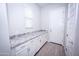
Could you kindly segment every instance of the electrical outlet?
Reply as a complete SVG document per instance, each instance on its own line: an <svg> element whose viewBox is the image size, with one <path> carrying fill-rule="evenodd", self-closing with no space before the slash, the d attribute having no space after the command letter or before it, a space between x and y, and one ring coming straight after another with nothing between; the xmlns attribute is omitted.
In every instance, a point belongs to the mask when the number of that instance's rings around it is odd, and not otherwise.
<svg viewBox="0 0 79 59"><path fill-rule="evenodd" d="M28 53L30 50L30 48L27 48Z"/></svg>

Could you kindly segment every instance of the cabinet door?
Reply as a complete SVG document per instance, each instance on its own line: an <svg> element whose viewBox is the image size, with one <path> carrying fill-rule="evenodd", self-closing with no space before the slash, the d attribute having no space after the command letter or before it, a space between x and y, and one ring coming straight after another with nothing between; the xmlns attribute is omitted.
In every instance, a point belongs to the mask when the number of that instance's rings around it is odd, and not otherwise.
<svg viewBox="0 0 79 59"><path fill-rule="evenodd" d="M16 52L16 55L19 56L27 56L28 54L28 48L30 43L28 42L26 43L25 43L15 48Z"/></svg>
<svg viewBox="0 0 79 59"><path fill-rule="evenodd" d="M29 52L28 52L30 56L36 55L34 54L39 50L40 46L39 38L40 37L36 38L30 41L29 48Z"/></svg>
<svg viewBox="0 0 79 59"><path fill-rule="evenodd" d="M47 40L47 33L46 33L42 35L41 36L41 44L43 45Z"/></svg>
<svg viewBox="0 0 79 59"><path fill-rule="evenodd" d="M14 49L15 53L15 55L20 56L34 56L36 52L40 49L47 40L46 36L47 38L47 34L44 34L40 36L29 41L19 46Z"/></svg>
<svg viewBox="0 0 79 59"><path fill-rule="evenodd" d="M17 56L27 56L28 55L26 46L25 48L16 53Z"/></svg>

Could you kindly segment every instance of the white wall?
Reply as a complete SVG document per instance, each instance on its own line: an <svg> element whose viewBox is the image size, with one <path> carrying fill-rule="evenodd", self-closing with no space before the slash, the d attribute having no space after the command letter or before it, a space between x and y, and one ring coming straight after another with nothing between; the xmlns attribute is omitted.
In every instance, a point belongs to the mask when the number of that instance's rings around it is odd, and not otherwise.
<svg viewBox="0 0 79 59"><path fill-rule="evenodd" d="M49 13L54 10L56 9L57 11L58 8L64 10L66 9L67 4L52 4L45 6L41 8L41 28L45 30L49 30L49 24L50 18ZM54 22L56 21L53 22L52 20L52 23L56 23L60 21L58 21ZM53 14L51 18L54 19ZM63 21L64 23L65 24L66 24L65 21ZM64 11L63 13L65 13ZM65 15L63 16L65 17ZM65 25L63 25L65 26L67 25ZM58 12L58 14L59 14L59 13ZM67 19L65 19L65 20L66 20ZM65 30L64 29L64 31L65 31ZM56 33L56 32L55 31L55 33Z"/></svg>
<svg viewBox="0 0 79 59"><path fill-rule="evenodd" d="M48 30L48 9L46 8L41 8L41 28L44 30Z"/></svg>
<svg viewBox="0 0 79 59"><path fill-rule="evenodd" d="M6 9L6 4L2 3L1 5L0 3L0 55L9 55L10 49L9 34L8 29L7 14Z"/></svg>
<svg viewBox="0 0 79 59"><path fill-rule="evenodd" d="M7 3L8 9L8 14L9 28L9 32L10 36L23 33L28 32L39 30L40 30L40 8L35 4L21 4L17 3L19 4L15 3L10 4L12 3L8 4ZM33 22L31 23L33 23L33 27L31 29L25 28L25 21L26 17L25 16L25 12L24 8L27 8L28 6L31 10L33 14L33 19L32 17Z"/></svg>
<svg viewBox="0 0 79 59"><path fill-rule="evenodd" d="M65 4L52 4L48 5L44 7L41 8L41 28L44 29L48 30L48 29L49 23L48 25L49 19L49 14L50 10L53 10L57 8L64 7L67 5Z"/></svg>
<svg viewBox="0 0 79 59"><path fill-rule="evenodd" d="M76 12L77 12L77 21L76 32L76 36L74 46L74 54L75 56L79 56L79 5L78 3L78 8Z"/></svg>

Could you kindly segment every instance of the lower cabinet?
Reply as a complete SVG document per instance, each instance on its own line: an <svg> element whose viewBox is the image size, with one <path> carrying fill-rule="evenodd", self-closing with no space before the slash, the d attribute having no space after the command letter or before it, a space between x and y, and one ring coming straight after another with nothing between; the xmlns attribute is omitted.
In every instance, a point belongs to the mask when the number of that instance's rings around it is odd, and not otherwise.
<svg viewBox="0 0 79 59"><path fill-rule="evenodd" d="M35 55L35 53L39 50L40 46L38 45L40 45L39 38L40 37L36 38L33 40L31 40L29 45L30 51L28 51L30 57L31 56Z"/></svg>
<svg viewBox="0 0 79 59"><path fill-rule="evenodd" d="M11 55L20 56L34 56L39 49L44 45L47 40L47 34L45 34L38 36L38 37L31 40L17 47L12 49L11 54Z"/></svg>

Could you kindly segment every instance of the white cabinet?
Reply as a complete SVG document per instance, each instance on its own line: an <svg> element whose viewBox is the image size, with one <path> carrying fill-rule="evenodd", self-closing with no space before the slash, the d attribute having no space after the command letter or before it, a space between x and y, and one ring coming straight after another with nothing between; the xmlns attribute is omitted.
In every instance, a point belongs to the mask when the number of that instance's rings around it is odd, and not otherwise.
<svg viewBox="0 0 79 59"><path fill-rule="evenodd" d="M44 45L47 40L46 35L48 34L46 33L44 34L43 34L32 40L31 40L29 45L30 51L28 52L29 54L29 56L34 56L36 52L38 52L39 49Z"/></svg>
<svg viewBox="0 0 79 59"><path fill-rule="evenodd" d="M41 41L41 45L42 45L46 42L48 38L46 37L48 37L47 33L43 35L42 34L40 41Z"/></svg>
<svg viewBox="0 0 79 59"><path fill-rule="evenodd" d="M29 55L31 56L35 55L35 53L39 50L40 46L39 48L40 42L39 41L39 37L36 38L31 41L30 42L29 46L30 48Z"/></svg>
<svg viewBox="0 0 79 59"><path fill-rule="evenodd" d="M21 44L21 45L14 48L13 48L11 53L13 54L11 55L22 56L33 56L37 53L35 52L39 52L37 51L44 45L47 40L47 33L44 33L39 36L35 38L34 38L31 40L23 44Z"/></svg>
<svg viewBox="0 0 79 59"><path fill-rule="evenodd" d="M28 41L27 43L25 43L19 46L12 49L12 53L11 54L13 55L20 56L23 55L21 56L25 55L28 55L27 50L29 43Z"/></svg>

